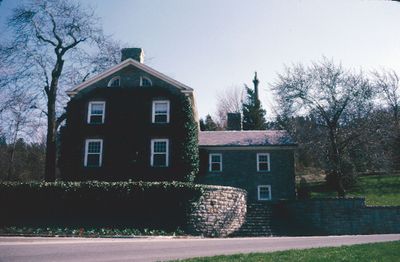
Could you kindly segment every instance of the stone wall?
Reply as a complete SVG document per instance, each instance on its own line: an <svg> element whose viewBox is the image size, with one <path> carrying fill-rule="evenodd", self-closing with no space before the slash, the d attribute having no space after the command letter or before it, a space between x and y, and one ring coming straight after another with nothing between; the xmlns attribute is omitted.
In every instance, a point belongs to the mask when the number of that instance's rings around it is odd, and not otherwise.
<svg viewBox="0 0 400 262"><path fill-rule="evenodd" d="M219 186L209 186L205 191L198 201L191 203L191 207L188 216L187 227L187 231L192 234L201 235L209 237L223 237L228 235L239 229L244 222L246 214L246 207L247 194L245 190L231 187Z"/></svg>
<svg viewBox="0 0 400 262"><path fill-rule="evenodd" d="M366 206L364 198L334 199L318 199L290 201L283 201L276 203L275 208L276 214L275 219L291 224L291 228L298 234L305 235L332 235L357 234L400 233L400 206Z"/></svg>

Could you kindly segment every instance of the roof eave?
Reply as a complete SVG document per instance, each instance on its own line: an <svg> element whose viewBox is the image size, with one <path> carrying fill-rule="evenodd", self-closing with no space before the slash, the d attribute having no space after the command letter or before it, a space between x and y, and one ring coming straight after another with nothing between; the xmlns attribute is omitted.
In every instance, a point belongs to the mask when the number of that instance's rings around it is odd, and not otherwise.
<svg viewBox="0 0 400 262"><path fill-rule="evenodd" d="M72 88L66 91L67 95L71 97L75 95L80 91L85 88L105 78L127 66L132 65L154 76L176 87L182 91L180 92L187 93L192 93L193 89L165 75L150 67L136 61L130 58L129 58L103 72Z"/></svg>
<svg viewBox="0 0 400 262"><path fill-rule="evenodd" d="M256 149L261 148L281 148L294 149L298 147L298 144L286 144L268 145L203 145L199 144L199 147L204 148L252 148Z"/></svg>

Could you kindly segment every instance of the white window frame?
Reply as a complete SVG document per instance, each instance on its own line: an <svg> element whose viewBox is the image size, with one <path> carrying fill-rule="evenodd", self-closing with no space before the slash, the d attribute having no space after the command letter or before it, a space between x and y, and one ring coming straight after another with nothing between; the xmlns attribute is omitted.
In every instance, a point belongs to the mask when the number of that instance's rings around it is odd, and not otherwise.
<svg viewBox="0 0 400 262"><path fill-rule="evenodd" d="M257 190L258 200L263 201L268 201L272 199L272 196L271 185L258 185ZM267 198L261 198L260 189L263 188L268 188L269 192L269 197Z"/></svg>
<svg viewBox="0 0 400 262"><path fill-rule="evenodd" d="M107 87L117 87L121 86L121 80L120 76L116 76L114 77L108 82ZM112 86L112 83L116 80L118 79L119 81L119 85L117 86Z"/></svg>
<svg viewBox="0 0 400 262"><path fill-rule="evenodd" d="M143 86L143 79L145 79L150 82L150 86L152 86L153 85L151 79L145 76L140 76L140 86Z"/></svg>
<svg viewBox="0 0 400 262"><path fill-rule="evenodd" d="M105 117L106 103L105 101L90 101L88 105L88 109L87 122L89 124L98 124L100 123L92 123L90 122L91 118L92 115L91 110L93 104L102 104L103 106L103 112L101 116L102 116L102 122L100 124L104 124ZM95 116L98 114L93 115Z"/></svg>
<svg viewBox="0 0 400 262"><path fill-rule="evenodd" d="M223 158L221 153L210 153L209 156L209 172L222 172L223 168ZM217 162L212 162L212 156L220 156L220 170L212 170L212 164L215 163L219 163Z"/></svg>
<svg viewBox="0 0 400 262"><path fill-rule="evenodd" d="M257 172L270 172L271 168L270 163L270 153L257 153ZM267 161L268 166L268 170L260 170L260 168L259 164L261 163L265 163L264 161L260 161L259 158L259 156L263 156L266 155L268 160Z"/></svg>
<svg viewBox="0 0 400 262"><path fill-rule="evenodd" d="M162 124L169 123L170 121L170 101L168 100L153 100L152 105L152 123L158 124ZM155 108L156 103L167 103L167 121L162 123L159 123L155 122L156 112L155 113L156 106Z"/></svg>
<svg viewBox="0 0 400 262"><path fill-rule="evenodd" d="M151 167L158 167L162 168L165 167L169 167L169 139L151 139L151 154L150 161ZM166 153L165 151L166 157L166 165L164 166L154 166L154 155L157 154L161 154L159 153L154 152L154 146L155 142L166 142Z"/></svg>
<svg viewBox="0 0 400 262"><path fill-rule="evenodd" d="M101 167L102 166L103 148L103 139L86 139L85 142L85 149L84 162L84 166L87 167L89 166L87 164L89 152L88 151L89 143L92 142L100 142L100 153L95 153L97 154L99 154L99 166L97 167ZM94 153L90 153L93 154L95 154Z"/></svg>

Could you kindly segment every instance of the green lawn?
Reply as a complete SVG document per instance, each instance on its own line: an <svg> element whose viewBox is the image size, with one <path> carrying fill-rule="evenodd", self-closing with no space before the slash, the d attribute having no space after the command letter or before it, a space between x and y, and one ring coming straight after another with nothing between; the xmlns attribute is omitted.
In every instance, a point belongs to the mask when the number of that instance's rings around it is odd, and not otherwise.
<svg viewBox="0 0 400 262"><path fill-rule="evenodd" d="M400 206L400 175L379 175L377 176L369 176L359 177L359 180L357 186L347 192L347 196L351 197L354 196L365 196L367 205L385 205ZM311 190L311 194L312 198L319 197L336 197L336 192L327 190L321 183L314 183L310 185Z"/></svg>
<svg viewBox="0 0 400 262"><path fill-rule="evenodd" d="M227 256L220 256L190 259L181 261L194 262L214 262L247 261L251 262L268 261L274 262L285 261L313 261L317 262L324 261L322 262L337 261L370 261L368 262L377 261L383 262L390 261L400 261L400 241L392 242L347 246L328 248L319 248L300 250L293 250L268 253L260 253L242 254Z"/></svg>

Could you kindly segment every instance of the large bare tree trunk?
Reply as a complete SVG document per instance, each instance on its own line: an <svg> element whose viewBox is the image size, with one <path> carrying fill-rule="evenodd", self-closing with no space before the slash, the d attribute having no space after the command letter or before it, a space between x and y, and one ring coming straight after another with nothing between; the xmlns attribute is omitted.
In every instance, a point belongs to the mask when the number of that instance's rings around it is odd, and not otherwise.
<svg viewBox="0 0 400 262"><path fill-rule="evenodd" d="M55 180L56 176L57 158L57 130L56 107L56 100L58 84L59 78L61 74L63 67L64 62L62 59L62 54L61 56L56 48L57 61L52 72L52 77L51 84L49 88L46 92L48 100L47 105L47 131L46 150L45 173L45 181L51 182Z"/></svg>
<svg viewBox="0 0 400 262"><path fill-rule="evenodd" d="M345 197L345 191L343 183L343 175L341 165L341 156L339 151L336 133L336 127L334 126L330 126L329 135L329 137L331 145L331 162L333 163L335 183L336 189L339 198L340 197Z"/></svg>
<svg viewBox="0 0 400 262"><path fill-rule="evenodd" d="M56 129L55 124L56 120L55 115L55 103L49 96L48 106L47 131L46 150L45 173L45 181L51 182L50 181L55 181L56 167Z"/></svg>

